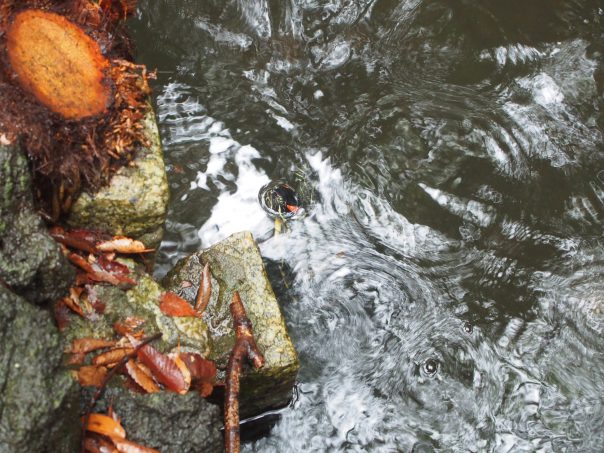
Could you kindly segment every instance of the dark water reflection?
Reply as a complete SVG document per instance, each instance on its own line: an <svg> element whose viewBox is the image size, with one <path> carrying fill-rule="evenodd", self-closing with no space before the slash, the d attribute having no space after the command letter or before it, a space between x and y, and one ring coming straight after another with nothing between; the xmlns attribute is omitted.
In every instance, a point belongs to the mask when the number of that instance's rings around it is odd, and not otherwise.
<svg viewBox="0 0 604 453"><path fill-rule="evenodd" d="M157 102L173 194L167 232L156 271L160 276L180 257L243 228L251 229L260 243L302 361L298 401L284 412L269 436L246 445L248 451L601 451L604 445L604 248L602 232L604 210L603 95L604 3L595 1L392 1L142 0L135 28L140 60L158 69ZM271 179L294 179L298 172L306 173L316 195L304 219L291 223L291 233L273 238L272 224L257 204L257 191Z"/></svg>

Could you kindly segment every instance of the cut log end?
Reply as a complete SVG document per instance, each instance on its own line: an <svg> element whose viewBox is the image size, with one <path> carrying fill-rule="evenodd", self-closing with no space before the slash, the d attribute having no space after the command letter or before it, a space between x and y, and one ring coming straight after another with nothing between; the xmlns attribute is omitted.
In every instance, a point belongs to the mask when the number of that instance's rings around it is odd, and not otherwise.
<svg viewBox="0 0 604 453"><path fill-rule="evenodd" d="M75 120L100 114L106 111L110 105L113 97L113 90L110 81L105 75L109 67L109 61L102 55L99 45L78 26L61 15L36 9L28 9L16 14L7 31L7 48L9 62L22 88L29 92L42 104L51 110L67 119Z"/></svg>

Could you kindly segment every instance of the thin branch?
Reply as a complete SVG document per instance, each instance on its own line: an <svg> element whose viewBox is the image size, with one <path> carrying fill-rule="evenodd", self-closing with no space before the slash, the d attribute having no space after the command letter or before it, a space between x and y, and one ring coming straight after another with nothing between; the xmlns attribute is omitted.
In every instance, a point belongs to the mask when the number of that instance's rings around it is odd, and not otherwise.
<svg viewBox="0 0 604 453"><path fill-rule="evenodd" d="M231 314L233 318L236 337L236 341L229 358L227 368L224 415L225 435L225 453L239 453L240 449L239 399L240 383L240 377L244 358L249 358L256 369L261 368L266 362L255 341L251 322L247 316L238 292L235 292L230 305Z"/></svg>

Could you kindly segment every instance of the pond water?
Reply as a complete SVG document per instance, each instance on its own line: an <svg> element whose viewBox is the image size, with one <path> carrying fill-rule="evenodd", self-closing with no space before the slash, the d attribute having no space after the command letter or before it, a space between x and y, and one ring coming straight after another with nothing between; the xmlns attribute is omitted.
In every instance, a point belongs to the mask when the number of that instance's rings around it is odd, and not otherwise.
<svg viewBox="0 0 604 453"><path fill-rule="evenodd" d="M172 194L166 233L155 271L161 277L178 259L244 228L256 236L302 362L296 400L282 411L267 436L254 437L243 446L245 451L279 452L336 451L601 451L604 447L604 92L604 2L583 0L347 0L142 0L133 28L140 61L158 70L155 93ZM305 189L305 214L287 223L288 233L274 236L274 224L257 202L260 187L279 178Z"/></svg>

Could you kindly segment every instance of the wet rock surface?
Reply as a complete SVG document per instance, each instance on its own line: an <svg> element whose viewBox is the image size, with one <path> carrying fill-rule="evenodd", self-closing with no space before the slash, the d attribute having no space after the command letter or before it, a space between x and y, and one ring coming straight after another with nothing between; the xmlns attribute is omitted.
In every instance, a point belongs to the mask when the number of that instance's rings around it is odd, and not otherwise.
<svg viewBox="0 0 604 453"><path fill-rule="evenodd" d="M64 257L58 245L48 234L40 217L34 207L32 195L31 179L26 158L16 145L0 146L0 278L18 294L32 302L41 303L62 297L67 292L76 274Z"/></svg>
<svg viewBox="0 0 604 453"><path fill-rule="evenodd" d="M169 191L160 138L154 114L151 110L143 123L151 146L140 149L131 165L120 168L112 178L110 184L94 194L82 193L72 207L67 223L72 227L104 231L111 234L128 236L142 241L148 247L153 248L158 246L163 235L163 228L169 196Z"/></svg>
<svg viewBox="0 0 604 453"><path fill-rule="evenodd" d="M62 365L62 353L58 331L54 325L50 313L31 304L0 285L0 394L0 451L6 453L51 451L56 452L76 452L79 439L79 388Z"/></svg>
<svg viewBox="0 0 604 453"><path fill-rule="evenodd" d="M125 389L115 388L109 388L103 400L96 409L101 411L107 408L107 402L111 402L115 411L121 419L129 440L157 449L163 453L216 452L223 452L222 418L219 406L209 403L194 392L183 395L165 392L147 395L139 395Z"/></svg>
<svg viewBox="0 0 604 453"><path fill-rule="evenodd" d="M152 335L158 332L162 332L162 338L153 343L154 347L164 352L169 352L179 346L182 351L196 352L205 357L209 356L212 348L207 326L203 319L188 317L172 317L160 312L160 298L166 291L138 266L130 260L121 261L130 266L132 272L130 276L139 284L126 291L113 286L100 284L89 289L89 297L104 306L103 314L94 316L91 320L73 316L69 324L63 332L63 338L66 348L75 338L98 338L109 339L117 337L112 325L117 321L123 322L127 317L136 317L145 320L143 327L146 335Z"/></svg>
<svg viewBox="0 0 604 453"><path fill-rule="evenodd" d="M242 380L240 410L243 417L255 415L272 408L281 407L289 402L299 367L298 357L290 338L278 303L266 274L260 253L250 232L240 232L207 249L192 255L180 261L163 281L165 287L190 301L195 301L200 275L206 262L210 264L213 277L212 298L203 316L208 325L213 344L211 359L216 361L218 369L224 371L235 340L229 306L234 291L238 291L252 324L256 341L266 360L264 367L258 371L247 368Z"/></svg>

